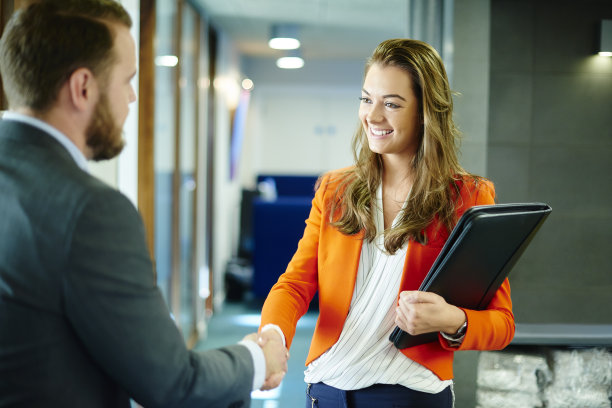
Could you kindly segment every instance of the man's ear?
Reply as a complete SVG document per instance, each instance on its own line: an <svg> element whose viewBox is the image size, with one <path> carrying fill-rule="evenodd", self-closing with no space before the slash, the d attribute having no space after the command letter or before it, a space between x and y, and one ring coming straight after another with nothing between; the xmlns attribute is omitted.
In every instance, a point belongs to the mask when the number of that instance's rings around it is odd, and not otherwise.
<svg viewBox="0 0 612 408"><path fill-rule="evenodd" d="M90 106L94 106L98 98L98 90L97 83L92 72L86 68L79 68L71 74L68 80L68 84L70 100L75 109L82 111L88 110Z"/></svg>

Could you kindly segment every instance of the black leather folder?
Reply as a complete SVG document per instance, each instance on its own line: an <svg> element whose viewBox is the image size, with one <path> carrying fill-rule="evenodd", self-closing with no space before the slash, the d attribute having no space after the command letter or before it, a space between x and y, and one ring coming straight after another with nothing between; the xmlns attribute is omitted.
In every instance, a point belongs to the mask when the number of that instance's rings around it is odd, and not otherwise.
<svg viewBox="0 0 612 408"><path fill-rule="evenodd" d="M471 207L465 212L456 225L418 290L433 292L442 296L449 304L475 310L485 309L552 209L546 204L542 203L514 203ZM438 332L424 334L413 336L396 327L388 339L400 349L438 340Z"/></svg>

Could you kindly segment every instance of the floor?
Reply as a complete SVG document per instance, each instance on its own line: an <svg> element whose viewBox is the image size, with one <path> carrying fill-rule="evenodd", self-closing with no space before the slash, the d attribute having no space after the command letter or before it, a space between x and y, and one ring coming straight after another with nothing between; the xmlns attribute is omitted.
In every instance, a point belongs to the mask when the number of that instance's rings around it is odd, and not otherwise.
<svg viewBox="0 0 612 408"><path fill-rule="evenodd" d="M251 408L288 408L303 407L305 403L305 386L303 374L305 361L316 321L317 313L309 312L298 322L295 336L292 345L288 372L280 386L274 390L263 392L259 391L253 392ZM248 334L256 331L259 325L261 305L253 302L245 303L225 303L220 311L216 312L209 321L206 338L196 345L194 349L205 350L235 343Z"/></svg>

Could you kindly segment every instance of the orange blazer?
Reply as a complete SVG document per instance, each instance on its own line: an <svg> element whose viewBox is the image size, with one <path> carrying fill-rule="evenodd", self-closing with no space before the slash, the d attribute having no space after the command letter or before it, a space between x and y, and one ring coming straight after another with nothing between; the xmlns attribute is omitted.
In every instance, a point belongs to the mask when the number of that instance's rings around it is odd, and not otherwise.
<svg viewBox="0 0 612 408"><path fill-rule="evenodd" d="M330 180L334 172L324 177L314 197L304 233L297 250L284 273L270 291L262 309L261 326L271 323L279 326L285 335L288 349L292 342L297 322L306 311L315 293L319 291L319 315L306 363L307 365L329 349L339 338L351 303L362 245L363 232L353 236L345 235L329 224L329 204L338 183ZM509 283L506 279L486 309L481 311L464 309L468 322L466 335L460 347L452 349L440 335L438 341L400 350L403 354L431 370L442 380L453 379L453 353L457 350L490 350L501 349L508 345L514 336L514 324ZM435 219L426 229L427 246L409 240L400 287L400 291L417 290L447 239L448 234ZM489 181L475 182L469 178L459 182L460 191L457 203L458 218L470 207L494 203L494 187Z"/></svg>

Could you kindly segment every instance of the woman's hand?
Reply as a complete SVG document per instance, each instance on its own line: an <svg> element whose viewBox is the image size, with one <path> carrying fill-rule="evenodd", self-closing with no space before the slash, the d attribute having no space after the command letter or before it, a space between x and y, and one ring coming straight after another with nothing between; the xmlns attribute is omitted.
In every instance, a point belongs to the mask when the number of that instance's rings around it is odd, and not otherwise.
<svg viewBox="0 0 612 408"><path fill-rule="evenodd" d="M440 296L434 293L418 291L404 291L400 293L395 322L403 330L412 335L417 335L425 333L441 331L450 335L455 334L466 321L465 313L459 308L449 304Z"/></svg>
<svg viewBox="0 0 612 408"><path fill-rule="evenodd" d="M274 330L264 330L257 337L257 342L264 351L266 355L266 378L261 390L269 390L278 387L282 381L288 369L287 363L290 356L288 351L283 344L283 340L278 332ZM274 366L268 360L267 353L270 352L280 360L281 364Z"/></svg>

